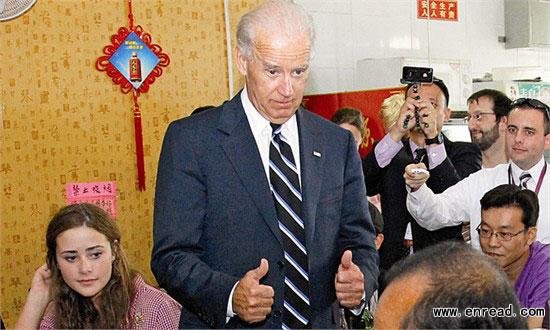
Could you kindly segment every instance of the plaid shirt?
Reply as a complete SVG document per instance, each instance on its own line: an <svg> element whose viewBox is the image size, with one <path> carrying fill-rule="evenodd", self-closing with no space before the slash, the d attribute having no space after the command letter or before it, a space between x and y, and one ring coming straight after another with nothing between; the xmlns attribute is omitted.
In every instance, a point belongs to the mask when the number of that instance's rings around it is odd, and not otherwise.
<svg viewBox="0 0 550 330"><path fill-rule="evenodd" d="M133 324L133 329L178 329L180 315L181 309L181 305L164 292L157 289L145 283L142 277L138 275L134 280L136 291L129 313ZM40 329L55 329L55 316L51 311L45 314L40 324Z"/></svg>

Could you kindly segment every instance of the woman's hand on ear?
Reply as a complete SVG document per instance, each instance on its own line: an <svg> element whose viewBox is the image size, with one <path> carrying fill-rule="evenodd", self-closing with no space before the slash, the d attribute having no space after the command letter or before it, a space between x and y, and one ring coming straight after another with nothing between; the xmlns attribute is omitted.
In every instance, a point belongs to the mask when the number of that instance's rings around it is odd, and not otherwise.
<svg viewBox="0 0 550 330"><path fill-rule="evenodd" d="M51 299L51 295L52 273L46 264L44 264L36 270L32 280L31 287L29 291L28 299L33 298L36 302L40 302L47 304Z"/></svg>
<svg viewBox="0 0 550 330"><path fill-rule="evenodd" d="M43 315L51 299L52 274L50 269L46 266L48 264L44 264L35 271L26 301L23 310L15 327L17 329L36 329L38 328Z"/></svg>

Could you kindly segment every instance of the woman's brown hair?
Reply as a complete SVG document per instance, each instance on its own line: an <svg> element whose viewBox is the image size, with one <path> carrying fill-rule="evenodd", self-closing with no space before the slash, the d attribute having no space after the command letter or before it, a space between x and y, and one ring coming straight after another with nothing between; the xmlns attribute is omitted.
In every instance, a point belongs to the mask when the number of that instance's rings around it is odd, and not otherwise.
<svg viewBox="0 0 550 330"><path fill-rule="evenodd" d="M46 231L47 259L47 264L53 275L53 287L54 311L57 328L128 328L132 326L128 313L135 290L133 280L135 276L134 272L129 269L125 256L121 247L121 234L116 224L104 210L92 204L83 203L64 206L51 220ZM112 265L112 275L105 287L100 291L96 306L94 304L91 297L84 297L69 287L63 279L56 260L56 239L63 231L83 226L96 230L105 236L109 242L115 259Z"/></svg>

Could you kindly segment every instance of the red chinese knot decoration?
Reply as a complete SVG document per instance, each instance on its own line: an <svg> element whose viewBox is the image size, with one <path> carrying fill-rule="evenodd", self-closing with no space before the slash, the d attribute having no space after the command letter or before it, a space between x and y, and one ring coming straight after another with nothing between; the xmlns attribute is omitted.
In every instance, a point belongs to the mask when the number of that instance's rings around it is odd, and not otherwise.
<svg viewBox="0 0 550 330"><path fill-rule="evenodd" d="M132 1L128 0L129 14L129 28L119 27L117 34L111 36L111 44L103 48L104 55L98 58L96 62L96 69L105 72L111 79L114 84L119 85L122 92L126 94L132 93L135 135L136 161L138 176L138 190L145 191L145 177L143 143L141 116L138 100L139 94L148 92L150 86L163 72L163 67L167 67L170 62L169 56L162 52L162 48L157 44L153 44L151 35L145 32L141 26L133 24Z"/></svg>

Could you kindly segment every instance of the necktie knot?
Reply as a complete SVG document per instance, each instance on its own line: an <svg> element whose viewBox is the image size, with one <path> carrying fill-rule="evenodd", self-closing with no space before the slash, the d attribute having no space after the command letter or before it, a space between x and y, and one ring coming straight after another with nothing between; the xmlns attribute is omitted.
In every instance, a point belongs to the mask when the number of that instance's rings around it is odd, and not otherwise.
<svg viewBox="0 0 550 330"><path fill-rule="evenodd" d="M427 152L425 148L419 148L415 150L416 157L415 158L415 162L418 163L423 162L425 159L427 155Z"/></svg>
<svg viewBox="0 0 550 330"><path fill-rule="evenodd" d="M419 148L415 150L416 157L415 155L414 161L416 164L421 163L425 164L427 169L429 168L429 164L428 160L427 151L425 148Z"/></svg>
<svg viewBox="0 0 550 330"><path fill-rule="evenodd" d="M273 135L279 134L280 133L280 129L282 125L281 124L271 123L270 124L270 125L272 128Z"/></svg>
<svg viewBox="0 0 550 330"><path fill-rule="evenodd" d="M524 189L527 189L527 182L533 177L527 172L522 172L519 178L520 182L520 186Z"/></svg>

